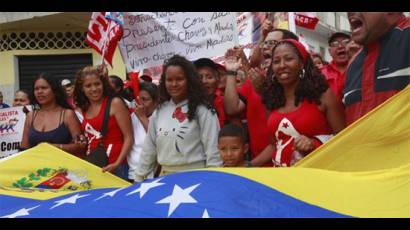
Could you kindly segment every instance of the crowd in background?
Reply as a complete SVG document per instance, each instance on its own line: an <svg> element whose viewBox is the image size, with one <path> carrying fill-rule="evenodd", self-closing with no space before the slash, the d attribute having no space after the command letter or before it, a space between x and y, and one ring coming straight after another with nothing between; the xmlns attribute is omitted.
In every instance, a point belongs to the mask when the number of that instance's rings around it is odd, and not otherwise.
<svg viewBox="0 0 410 230"><path fill-rule="evenodd" d="M351 34L339 32L332 34L328 40L331 63L325 62L320 54L310 52L298 40L298 36L287 30L275 29L269 18L263 22L259 40L248 59L241 47L233 47L225 51L225 61L223 65L206 58L191 61L182 56L176 55L165 61L159 85L152 84L152 77L141 75L137 99L129 81L123 81L119 76L109 75L106 66L87 66L77 72L74 82L68 79L59 82L52 75L45 73L39 75L33 83L31 92L20 90L16 92L12 106L33 105L33 109L26 109L27 116L24 128L21 150L33 147L40 143L47 142L80 158L94 162L97 149L101 147L105 155L96 155L104 172L111 172L126 180L139 182L145 179L191 169L210 167L289 167L316 149L346 127L408 85L410 81L410 20L400 13L386 12L377 13L356 12L347 14L352 30ZM3 102L3 96L0 91L0 108L8 108Z"/></svg>

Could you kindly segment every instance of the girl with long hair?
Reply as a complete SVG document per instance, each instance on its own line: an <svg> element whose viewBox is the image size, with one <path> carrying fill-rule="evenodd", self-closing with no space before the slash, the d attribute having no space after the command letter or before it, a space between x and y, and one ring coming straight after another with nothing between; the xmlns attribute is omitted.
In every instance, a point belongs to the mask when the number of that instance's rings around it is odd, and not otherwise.
<svg viewBox="0 0 410 230"><path fill-rule="evenodd" d="M205 91L201 86L197 72L193 64L182 56L176 55L165 62L160 82L160 97L159 106L150 119L147 136L145 140L136 172L135 179L136 182L142 181L146 176L155 169L156 163L159 163L162 167L160 175L164 175L175 172L184 170L214 166L221 166L222 162L218 153L217 144L217 138L220 127L215 109L211 105L207 98Z"/></svg>

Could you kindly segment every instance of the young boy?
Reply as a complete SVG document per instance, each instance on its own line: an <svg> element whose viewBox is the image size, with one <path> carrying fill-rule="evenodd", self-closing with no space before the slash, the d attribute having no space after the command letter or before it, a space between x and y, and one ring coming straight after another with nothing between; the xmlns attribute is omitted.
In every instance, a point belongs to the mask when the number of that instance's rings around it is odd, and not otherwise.
<svg viewBox="0 0 410 230"><path fill-rule="evenodd" d="M251 166L249 162L245 161L245 155L248 150L248 145L245 141L245 138L243 130L240 126L231 123L225 125L220 131L218 137L218 147L220 154L222 160L224 164L224 167L249 167Z"/></svg>

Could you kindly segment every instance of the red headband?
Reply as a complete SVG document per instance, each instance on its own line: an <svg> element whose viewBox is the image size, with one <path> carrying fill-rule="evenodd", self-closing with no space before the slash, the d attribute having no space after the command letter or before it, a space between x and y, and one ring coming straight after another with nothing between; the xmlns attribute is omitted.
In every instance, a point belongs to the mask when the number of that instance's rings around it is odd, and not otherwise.
<svg viewBox="0 0 410 230"><path fill-rule="evenodd" d="M307 59L308 53L306 49L303 44L296 40L292 39L283 39L280 41L284 41L292 43L297 49L301 55L303 59L303 63L305 64Z"/></svg>

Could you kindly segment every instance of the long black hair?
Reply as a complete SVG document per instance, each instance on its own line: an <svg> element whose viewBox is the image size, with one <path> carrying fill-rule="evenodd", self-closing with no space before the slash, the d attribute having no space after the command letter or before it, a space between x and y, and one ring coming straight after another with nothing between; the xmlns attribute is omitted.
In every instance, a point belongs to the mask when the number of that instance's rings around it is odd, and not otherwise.
<svg viewBox="0 0 410 230"><path fill-rule="evenodd" d="M179 55L175 55L171 57L171 58L164 62L163 71L161 76L159 88L160 88L160 103L159 107L165 102L170 100L171 97L167 90L165 85L166 77L166 71L169 66L178 66L182 68L185 74L187 80L188 88L187 86L188 112L188 118L190 122L195 117L196 113L197 107L202 104L208 108L212 108L212 106L208 99L207 95L205 94L205 90L199 80L198 72L196 70L195 66L190 61L183 57Z"/></svg>
<svg viewBox="0 0 410 230"><path fill-rule="evenodd" d="M52 90L55 97L55 100L58 105L66 109L71 109L67 101L66 95L61 85L56 77L49 73L42 73L37 76L37 78L33 81L31 93L32 104L36 105L41 107L41 106L38 102L34 94L35 89L34 91L35 83L40 79L44 79L50 86Z"/></svg>
<svg viewBox="0 0 410 230"><path fill-rule="evenodd" d="M310 55L307 55L306 61L303 67L305 73L303 78L301 78L297 87L295 91L295 106L297 106L305 97L308 101L313 102L320 104L320 98L323 93L329 88L328 84L324 77L321 73L314 65ZM263 84L262 97L262 101L265 105L268 110L272 110L277 109L284 106L286 102L286 98L284 94L284 89L283 87L274 76L273 69L272 71L273 60L268 70L267 77ZM295 52L298 56L301 62L303 60L302 56L295 46L291 42L283 40L277 44L273 47L272 54L272 60L275 49L281 45L287 45L293 48Z"/></svg>

